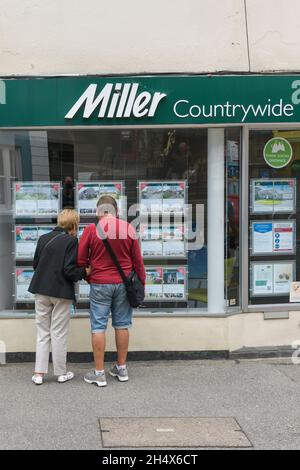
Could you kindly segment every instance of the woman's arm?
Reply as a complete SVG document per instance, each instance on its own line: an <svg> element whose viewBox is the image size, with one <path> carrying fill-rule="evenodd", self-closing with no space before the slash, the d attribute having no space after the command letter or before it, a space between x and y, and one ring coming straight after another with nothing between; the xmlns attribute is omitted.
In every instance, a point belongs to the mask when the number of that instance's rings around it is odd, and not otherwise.
<svg viewBox="0 0 300 470"><path fill-rule="evenodd" d="M78 241L77 239L72 237L69 242L66 250L64 262L64 275L67 279L71 281L76 282L86 277L86 271L85 267L78 267L77 263Z"/></svg>
<svg viewBox="0 0 300 470"><path fill-rule="evenodd" d="M36 270L39 261L40 253L40 247L41 243L40 242L41 238L39 238L35 251L33 262L33 269Z"/></svg>

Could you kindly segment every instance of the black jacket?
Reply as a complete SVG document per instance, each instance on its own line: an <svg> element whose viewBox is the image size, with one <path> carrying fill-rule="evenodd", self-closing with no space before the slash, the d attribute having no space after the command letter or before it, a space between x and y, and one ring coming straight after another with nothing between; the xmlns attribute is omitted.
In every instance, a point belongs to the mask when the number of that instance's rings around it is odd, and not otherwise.
<svg viewBox="0 0 300 470"><path fill-rule="evenodd" d="M74 282L85 278L85 268L77 266L77 255L78 239L65 232L62 228L56 227L53 231L40 237L36 249L33 262L34 274L28 290L32 293L59 298L75 300L75 293Z"/></svg>

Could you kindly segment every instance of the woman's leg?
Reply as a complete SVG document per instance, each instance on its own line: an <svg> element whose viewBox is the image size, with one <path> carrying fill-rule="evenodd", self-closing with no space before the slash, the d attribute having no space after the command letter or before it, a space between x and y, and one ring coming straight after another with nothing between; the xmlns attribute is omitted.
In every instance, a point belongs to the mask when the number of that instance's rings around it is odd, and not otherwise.
<svg viewBox="0 0 300 470"><path fill-rule="evenodd" d="M53 306L49 297L37 294L35 297L35 308L36 316L35 316L37 331L36 354L35 373L38 375L42 375L48 372L49 355L51 338L50 336L51 316Z"/></svg>
<svg viewBox="0 0 300 470"><path fill-rule="evenodd" d="M72 301L70 300L54 298L51 298L54 305L52 313L51 332L51 338L52 358L54 370L54 375L58 376L66 374L67 344L68 329L70 318L70 308Z"/></svg>

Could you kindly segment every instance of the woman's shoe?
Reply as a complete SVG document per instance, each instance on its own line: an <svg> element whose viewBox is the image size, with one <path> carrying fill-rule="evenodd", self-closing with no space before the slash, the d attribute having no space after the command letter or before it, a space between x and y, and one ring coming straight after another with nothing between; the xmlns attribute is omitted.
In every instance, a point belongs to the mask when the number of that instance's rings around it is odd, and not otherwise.
<svg viewBox="0 0 300 470"><path fill-rule="evenodd" d="M32 382L37 385L42 385L44 381L43 382L43 378L42 376L34 375L32 377Z"/></svg>
<svg viewBox="0 0 300 470"><path fill-rule="evenodd" d="M73 379L74 377L74 373L72 372L68 372L64 375L60 375L57 379L57 380L59 383L63 383Z"/></svg>

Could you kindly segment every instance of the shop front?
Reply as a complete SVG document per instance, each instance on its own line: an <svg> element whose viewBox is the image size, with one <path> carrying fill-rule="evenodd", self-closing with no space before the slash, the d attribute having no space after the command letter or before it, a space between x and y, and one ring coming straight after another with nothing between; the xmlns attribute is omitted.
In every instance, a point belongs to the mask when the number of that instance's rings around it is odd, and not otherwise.
<svg viewBox="0 0 300 470"><path fill-rule="evenodd" d="M116 198L120 215L134 225L138 234L147 274L145 303L135 313L135 327L132 334L132 350L138 352L177 352L226 354L244 348L289 346L297 337L300 296L299 232L300 136L300 80L297 75L207 76L60 77L0 80L0 319L0 340L12 359L34 351L34 299L27 289L33 273L32 260L38 237L52 229L61 208L75 207L80 215L79 239L85 226L95 221L96 202L100 194L110 194ZM89 284L82 282L77 285L77 304L72 314L69 351L76 353L89 352ZM109 336L109 349L114 344Z"/></svg>

